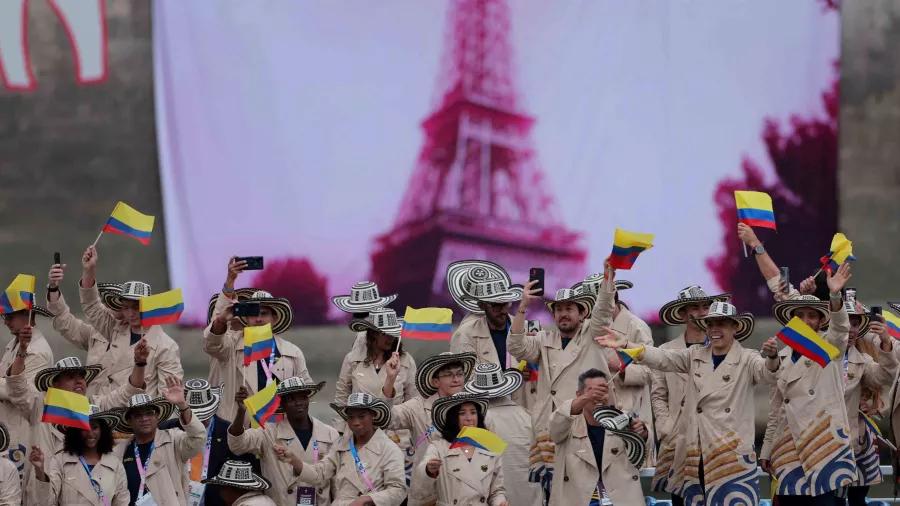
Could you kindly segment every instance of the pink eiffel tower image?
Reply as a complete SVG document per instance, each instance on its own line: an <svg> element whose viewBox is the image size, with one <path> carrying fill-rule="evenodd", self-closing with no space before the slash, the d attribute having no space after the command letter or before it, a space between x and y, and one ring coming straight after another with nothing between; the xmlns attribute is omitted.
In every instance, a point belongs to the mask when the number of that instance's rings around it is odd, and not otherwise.
<svg viewBox="0 0 900 506"><path fill-rule="evenodd" d="M400 293L396 308L431 306L455 307L446 289L445 275L448 264L457 260L482 259L500 263L517 283L525 282L529 267L545 267L548 294L584 278L586 253L580 242L580 233L568 230L559 218L559 209L547 185L529 134L536 121L525 113L515 87L510 8L505 0L450 0L440 72L432 112L421 124L426 137L391 231L375 238L372 256L372 278L383 293Z"/></svg>

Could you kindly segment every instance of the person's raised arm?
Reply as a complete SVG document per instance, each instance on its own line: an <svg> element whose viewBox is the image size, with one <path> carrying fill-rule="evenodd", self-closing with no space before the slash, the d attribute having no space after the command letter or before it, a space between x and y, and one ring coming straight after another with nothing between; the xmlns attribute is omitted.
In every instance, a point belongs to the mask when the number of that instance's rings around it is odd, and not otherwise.
<svg viewBox="0 0 900 506"><path fill-rule="evenodd" d="M113 331L119 322L102 303L96 281L96 272L98 260L98 253L94 246L89 246L83 255L82 260L83 271L81 280L79 281L80 289L80 298L83 312L94 329L108 340L112 338Z"/></svg>
<svg viewBox="0 0 900 506"><path fill-rule="evenodd" d="M523 292L523 297L519 304L515 317L513 319L507 338L507 352L518 360L524 360L528 362L537 362L540 357L540 341L538 336L533 336L525 335L526 331L527 311L533 301L540 298L537 295L538 290L533 288L538 280L531 280L525 286ZM503 362L504 357L498 357Z"/></svg>

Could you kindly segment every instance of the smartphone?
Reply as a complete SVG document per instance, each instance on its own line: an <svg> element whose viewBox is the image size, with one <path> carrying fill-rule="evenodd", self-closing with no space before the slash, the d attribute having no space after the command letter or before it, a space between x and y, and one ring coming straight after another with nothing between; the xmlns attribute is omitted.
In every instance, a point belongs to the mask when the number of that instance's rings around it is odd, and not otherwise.
<svg viewBox="0 0 900 506"><path fill-rule="evenodd" d="M54 255L54 264L58 264L57 265L61 264L61 257L59 252L55 252Z"/></svg>
<svg viewBox="0 0 900 506"><path fill-rule="evenodd" d="M881 318L882 312L882 307L880 306L872 306L870 311L871 315L877 315ZM879 317L878 321L882 321Z"/></svg>
<svg viewBox="0 0 900 506"><path fill-rule="evenodd" d="M784 281L785 285L783 289L782 288L782 293L790 293L789 268L787 267L780 267L780 281Z"/></svg>
<svg viewBox="0 0 900 506"><path fill-rule="evenodd" d="M844 290L844 299L851 304L851 307L855 307L856 303L856 296L857 290L856 288L846 287Z"/></svg>
<svg viewBox="0 0 900 506"><path fill-rule="evenodd" d="M537 280L537 282L532 288L540 291L535 294L538 296L544 296L544 288L545 272L543 268L531 268L529 276L529 282Z"/></svg>
<svg viewBox="0 0 900 506"><path fill-rule="evenodd" d="M246 257L237 257L234 262L239 262L243 261L247 262L247 266L245 270L263 270L264 266L264 258L261 256L250 256Z"/></svg>
<svg viewBox="0 0 900 506"><path fill-rule="evenodd" d="M541 329L541 324L539 320L527 320L526 329L526 333L530 334L531 333L538 333Z"/></svg>
<svg viewBox="0 0 900 506"><path fill-rule="evenodd" d="M233 316L238 317L258 316L260 313L260 302L245 301L236 303L232 307L232 312Z"/></svg>

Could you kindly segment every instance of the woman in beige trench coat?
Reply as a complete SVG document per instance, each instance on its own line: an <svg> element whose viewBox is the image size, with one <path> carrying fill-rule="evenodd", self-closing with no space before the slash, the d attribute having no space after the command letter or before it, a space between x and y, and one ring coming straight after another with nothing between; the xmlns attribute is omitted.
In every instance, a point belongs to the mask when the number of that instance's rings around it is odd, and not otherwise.
<svg viewBox="0 0 900 506"><path fill-rule="evenodd" d="M492 506L508 506L501 456L486 449L468 445L451 448L462 427L485 428L485 417L488 406L487 398L477 394L460 393L436 400L432 410L432 423L442 438L429 444L424 457L414 472L414 487L436 488L437 501L436 506L473 506L481 504Z"/></svg>

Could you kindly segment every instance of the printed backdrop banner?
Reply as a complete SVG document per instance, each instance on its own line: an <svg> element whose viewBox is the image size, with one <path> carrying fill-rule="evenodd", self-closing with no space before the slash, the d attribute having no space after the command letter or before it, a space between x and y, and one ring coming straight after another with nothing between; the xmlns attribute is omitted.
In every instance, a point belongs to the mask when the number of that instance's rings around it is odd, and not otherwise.
<svg viewBox="0 0 900 506"><path fill-rule="evenodd" d="M243 274L238 286L255 286L292 300L298 324L318 324L344 316L328 300L362 279L376 281L383 293L401 293L395 307L451 307L443 276L450 261L472 258L492 260L508 268L515 282L526 282L529 267L545 267L547 290L568 287L601 270L616 228L655 235L655 243L624 276L636 285L622 296L638 314L650 318L683 287L700 283L707 291L732 290L741 310L751 309L761 282L754 260L742 258L728 186L774 193L779 220L803 197L791 181L834 179L835 153L826 140L836 134L836 112L828 107L839 51L839 17L816 0L735 2L705 0L673 5L667 0L621 2L514 0L400 0L389 2L267 0L258 2L210 0L160 0L154 3L155 83L159 146L171 282L183 290L186 310L182 323L204 323L209 298L221 288L230 255L265 256L265 270ZM753 274L755 287L732 286L736 267ZM835 230L826 215L820 238L825 247ZM823 207L835 207L837 192L822 190ZM765 237L775 243L789 239L780 220L778 234ZM785 166L785 149L806 149ZM806 255L813 259L822 249L817 243ZM825 125L820 129L799 129L804 124Z"/></svg>

